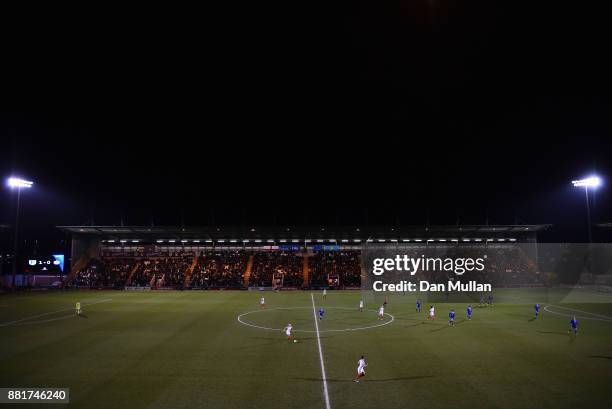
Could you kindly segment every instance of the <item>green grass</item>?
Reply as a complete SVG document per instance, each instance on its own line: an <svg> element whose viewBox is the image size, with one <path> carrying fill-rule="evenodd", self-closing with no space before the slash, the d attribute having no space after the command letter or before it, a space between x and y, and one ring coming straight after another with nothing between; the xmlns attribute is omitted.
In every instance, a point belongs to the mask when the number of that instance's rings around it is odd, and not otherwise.
<svg viewBox="0 0 612 409"><path fill-rule="evenodd" d="M281 332L248 327L237 322L237 314L257 310L260 292L152 292L144 293L84 291L0 296L0 324L16 323L0 326L0 387L68 387L72 390L70 408L324 408L316 332L296 332L299 344L288 343ZM471 297L463 296L442 304L439 296L426 299L422 314L414 313L414 295L390 295L387 311L396 318L389 325L361 331L332 331L380 324L374 311L357 312L360 292L330 292L325 300L315 292L316 305L326 307L326 318L319 324L332 408L573 408L610 408L611 399L607 389L612 379L612 321L582 319L578 337L567 335L569 317L544 312L540 320L532 321L533 302L577 309L599 315L579 314L591 318L612 317L612 296L578 290L497 290L494 307L474 308L474 319L465 322L464 310ZM314 331L311 295L307 292L266 293L269 309L242 317L257 326L279 328L292 321L296 330ZM364 382L352 383L359 355L365 354L369 364ZM434 323L425 320L428 303L435 301L439 318ZM449 329L446 318L451 306L458 312L457 326ZM70 309L78 299L84 305L85 318L75 317ZM366 293L366 308L375 309L382 299Z"/></svg>

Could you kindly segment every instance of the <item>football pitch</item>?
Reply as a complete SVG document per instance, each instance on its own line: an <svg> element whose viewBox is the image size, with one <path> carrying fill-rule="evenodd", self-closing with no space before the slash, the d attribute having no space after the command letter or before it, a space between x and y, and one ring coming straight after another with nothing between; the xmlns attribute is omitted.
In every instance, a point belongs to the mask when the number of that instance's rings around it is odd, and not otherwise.
<svg viewBox="0 0 612 409"><path fill-rule="evenodd" d="M329 292L324 299L321 292L283 292L231 291L207 292L173 291L151 292L95 291L6 294L0 297L0 387L70 387L70 405L45 404L41 407L98 408L318 408L376 408L611 408L612 400L608 387L612 378L612 295L581 290L516 289L495 291L494 306L478 307L478 301L466 296L448 300L421 295L424 302L422 313L415 313L416 295L390 295L384 321L376 318L382 297L360 292ZM360 355L367 359L366 377L358 384L353 381ZM567 334L571 315L577 315L581 327L577 336ZM289 342L280 329L292 322L298 343ZM457 311L456 326L448 327L448 313L452 307ZM427 312L431 303L436 306L437 320L427 320ZM543 308L540 318L533 320L534 303L538 301ZM77 301L82 303L84 315L78 318L72 309ZM465 320L465 309L469 302L474 308L472 321ZM315 311L323 306L325 317L318 322ZM367 308L361 313L357 307L362 296ZM258 299L263 295L268 306L261 310ZM35 405L14 405L25 408Z"/></svg>

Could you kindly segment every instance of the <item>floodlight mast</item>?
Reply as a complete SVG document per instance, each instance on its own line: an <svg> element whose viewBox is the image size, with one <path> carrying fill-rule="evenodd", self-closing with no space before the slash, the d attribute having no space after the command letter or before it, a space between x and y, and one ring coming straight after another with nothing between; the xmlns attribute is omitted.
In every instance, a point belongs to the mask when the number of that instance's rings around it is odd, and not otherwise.
<svg viewBox="0 0 612 409"><path fill-rule="evenodd" d="M601 185L601 178L597 176L591 176L586 178L572 181L573 187L584 187L585 193L586 204L587 214L588 235L589 243L592 243L592 236L591 219L589 199L588 190L590 188L595 189Z"/></svg>
<svg viewBox="0 0 612 409"><path fill-rule="evenodd" d="M16 216L14 230L14 247L12 269L12 276L11 289L15 290L18 258L18 238L19 226L20 204L21 188L29 189L33 186L33 182L16 177L10 177L7 181L7 185L12 189L17 189L17 195Z"/></svg>

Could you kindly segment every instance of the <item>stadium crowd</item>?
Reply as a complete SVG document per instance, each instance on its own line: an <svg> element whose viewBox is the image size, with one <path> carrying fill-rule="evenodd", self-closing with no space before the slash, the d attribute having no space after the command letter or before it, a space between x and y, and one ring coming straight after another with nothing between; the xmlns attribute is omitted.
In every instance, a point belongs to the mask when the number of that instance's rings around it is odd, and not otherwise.
<svg viewBox="0 0 612 409"><path fill-rule="evenodd" d="M277 280L277 284L281 284L285 287L301 287L303 284L303 257L295 252L272 251L267 252L258 252L254 254L254 260L251 274L249 282L250 286L256 286L267 287L272 286L272 282L273 278Z"/></svg>
<svg viewBox="0 0 612 409"><path fill-rule="evenodd" d="M76 273L69 285L93 288L122 288L126 286L161 288L181 288L200 289L243 288L247 284L252 287L320 288L325 287L336 288L359 287L361 283L361 252L357 250L320 251L308 252L273 250L203 250L198 253L193 250L162 251L157 249L148 253L140 250L125 255L107 251L102 253L102 257L91 260ZM534 255L530 253L529 246L497 244L491 246L477 245L403 248L403 252L414 258L422 257L425 252L429 257L452 258L477 258L487 256L485 270L467 272L461 276L462 280L474 280L480 283L489 283L497 287L512 286L545 286L547 276L539 271ZM415 279L437 283L456 278L452 273L420 270L416 274ZM561 260L567 261L570 257L565 253L556 257L544 255L547 259L557 263ZM309 265L309 282L304 282L305 264ZM245 278L251 256L252 260L248 282ZM579 261L580 255L574 257Z"/></svg>
<svg viewBox="0 0 612 409"><path fill-rule="evenodd" d="M135 286L168 287L182 287L185 279L185 275L190 267L194 257L193 252L184 252L176 251L161 257L143 260L137 267L127 284Z"/></svg>
<svg viewBox="0 0 612 409"><path fill-rule="evenodd" d="M111 257L106 259L102 263L99 259L94 259L89 262L86 267L77 272L74 279L74 285L81 287L85 287L96 288L105 287L122 288L135 264L133 259Z"/></svg>
<svg viewBox="0 0 612 409"><path fill-rule="evenodd" d="M361 284L361 263L359 251L343 251L325 252L315 252L309 261L311 282L311 285L317 287L359 287Z"/></svg>
<svg viewBox="0 0 612 409"><path fill-rule="evenodd" d="M243 286L244 276L249 256L245 251L231 251L200 252L189 282L190 288L206 289L225 288L239 288Z"/></svg>

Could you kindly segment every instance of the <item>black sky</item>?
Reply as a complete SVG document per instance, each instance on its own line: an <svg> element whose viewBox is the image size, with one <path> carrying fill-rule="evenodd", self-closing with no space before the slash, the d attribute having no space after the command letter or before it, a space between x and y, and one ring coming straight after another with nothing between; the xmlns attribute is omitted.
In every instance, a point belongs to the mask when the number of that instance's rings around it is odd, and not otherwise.
<svg viewBox="0 0 612 409"><path fill-rule="evenodd" d="M53 225L90 223L103 224L203 224L260 225L400 224L509 223L555 223L560 238L584 240L584 196L570 187L569 180L595 171L611 181L612 89L607 10L581 4L523 4L485 1L457 2L421 1L215 6L199 10L121 9L54 11L58 16L40 10L16 14L5 38L0 136L0 175L18 174L36 180L36 187L24 197L23 219L26 238L47 237ZM610 186L604 186L595 197L594 221L612 221ZM1 189L0 224L13 222L13 198L8 190Z"/></svg>

